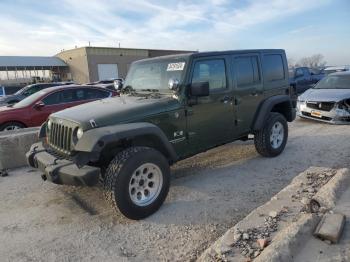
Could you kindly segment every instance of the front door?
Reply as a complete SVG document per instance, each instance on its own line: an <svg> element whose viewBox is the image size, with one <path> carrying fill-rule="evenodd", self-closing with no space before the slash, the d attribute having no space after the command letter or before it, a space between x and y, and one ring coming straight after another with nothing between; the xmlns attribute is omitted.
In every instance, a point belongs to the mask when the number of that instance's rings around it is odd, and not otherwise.
<svg viewBox="0 0 350 262"><path fill-rule="evenodd" d="M251 128L256 112L260 103L263 99L263 85L261 75L261 71L259 54L248 54L246 55L236 55L231 57L232 68L231 73L233 77L234 87L235 87L234 92L235 115L237 127L239 131L239 136L250 132Z"/></svg>
<svg viewBox="0 0 350 262"><path fill-rule="evenodd" d="M193 153L227 142L233 139L234 118L232 100L233 102L232 89L228 72L228 56L220 56L208 58L196 59L192 63L190 83L207 82L209 83L210 96L204 97L192 98L196 100L192 105L188 107L187 120L189 143Z"/></svg>

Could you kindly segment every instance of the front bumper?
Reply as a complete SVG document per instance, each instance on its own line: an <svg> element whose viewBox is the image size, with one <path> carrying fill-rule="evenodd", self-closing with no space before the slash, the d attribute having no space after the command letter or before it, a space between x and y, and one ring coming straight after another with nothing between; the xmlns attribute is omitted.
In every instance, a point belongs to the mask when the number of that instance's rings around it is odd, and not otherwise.
<svg viewBox="0 0 350 262"><path fill-rule="evenodd" d="M302 118L310 119L327 123L334 124L350 124L350 115L343 115L338 112L339 109L334 108L330 111L316 110L312 108L307 107L306 103L297 102L297 115ZM321 114L319 116L315 116L314 113L316 111Z"/></svg>
<svg viewBox="0 0 350 262"><path fill-rule="evenodd" d="M31 167L37 168L43 172L42 178L46 181L46 179L54 183L63 185L84 186L93 186L97 184L99 180L100 172L100 168L86 165L80 168L73 162L65 159L60 159L49 153L43 146L41 142L32 145L29 152L26 153L27 162Z"/></svg>

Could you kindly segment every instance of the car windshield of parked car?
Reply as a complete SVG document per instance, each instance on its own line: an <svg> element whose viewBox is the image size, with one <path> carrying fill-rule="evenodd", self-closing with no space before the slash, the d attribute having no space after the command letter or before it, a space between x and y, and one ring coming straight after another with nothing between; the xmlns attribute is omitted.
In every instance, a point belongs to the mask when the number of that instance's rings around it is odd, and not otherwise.
<svg viewBox="0 0 350 262"><path fill-rule="evenodd" d="M176 59L168 60L162 59L160 60L155 60L143 62L139 62L132 65L127 76L125 80L124 87L125 89L130 88L136 92L141 91L156 91L162 93L168 93L172 91L168 87L169 80L172 79L177 80L181 83L184 74L186 65L187 63L185 59Z"/></svg>
<svg viewBox="0 0 350 262"><path fill-rule="evenodd" d="M14 108L21 108L29 106L46 93L45 91L41 91L29 96L17 103L12 106Z"/></svg>
<svg viewBox="0 0 350 262"><path fill-rule="evenodd" d="M336 75L328 76L320 81L315 87L315 89L350 89L350 74L348 75Z"/></svg>
<svg viewBox="0 0 350 262"><path fill-rule="evenodd" d="M22 93L29 89L33 86L35 85L28 85L24 87L19 90L15 93L15 95L19 95L24 94Z"/></svg>

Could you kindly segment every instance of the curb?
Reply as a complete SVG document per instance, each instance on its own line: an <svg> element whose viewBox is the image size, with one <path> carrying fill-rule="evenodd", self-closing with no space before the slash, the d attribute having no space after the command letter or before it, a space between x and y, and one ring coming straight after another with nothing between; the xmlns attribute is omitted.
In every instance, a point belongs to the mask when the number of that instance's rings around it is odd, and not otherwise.
<svg viewBox="0 0 350 262"><path fill-rule="evenodd" d="M331 208L335 206L337 199L341 194L344 189L350 185L350 171L347 169L334 170L329 168L312 167L297 175L288 186L283 189L263 205L255 209L241 221L231 228L221 237L217 240L207 249L202 254L197 261L201 262L222 261L251 261L249 257L243 256L237 246L239 239L238 235L242 229L246 230L255 227L262 223L264 215L270 211L278 209L282 210L287 208L283 205L287 205L290 210L287 214L287 217L283 217L282 211L276 212L284 218L277 222L283 228L270 236L271 244L258 253L254 261L293 261L293 256L303 244L303 240L310 236L320 220L321 214L309 214L305 212L311 200L319 201L322 207ZM310 177L314 178L318 187L311 186L314 193L310 193L305 189L310 189ZM302 194L308 194L307 203ZM299 196L295 196L295 192L299 192ZM325 183L320 185L320 180Z"/></svg>
<svg viewBox="0 0 350 262"><path fill-rule="evenodd" d="M340 196L350 184L350 172L348 169L344 168L338 170L336 175L325 185L322 187L312 199L312 200L317 202L320 208L331 209L335 208L336 202L337 200Z"/></svg>
<svg viewBox="0 0 350 262"><path fill-rule="evenodd" d="M293 223L289 226L284 229L275 236L272 243L253 261L258 262L281 262L279 261L288 262L293 262L293 256L302 246L304 242L310 234L316 227L320 220L320 217L314 214L303 214L297 221Z"/></svg>
<svg viewBox="0 0 350 262"><path fill-rule="evenodd" d="M24 128L26 129L21 129L13 131L8 131L0 132L0 170L4 170L9 169L21 167L27 165L27 163L25 155L27 151L29 151L31 145L38 141L38 136L39 128Z"/></svg>

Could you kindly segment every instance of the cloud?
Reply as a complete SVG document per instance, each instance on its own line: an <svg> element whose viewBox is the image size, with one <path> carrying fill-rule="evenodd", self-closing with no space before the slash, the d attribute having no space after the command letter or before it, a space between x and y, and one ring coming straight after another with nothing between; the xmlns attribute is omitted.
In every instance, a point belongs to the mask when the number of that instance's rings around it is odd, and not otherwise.
<svg viewBox="0 0 350 262"><path fill-rule="evenodd" d="M130 2L126 0L115 1L111 0L62 0L59 5L49 1L42 2L39 8L26 6L25 12L2 15L2 22L0 26L0 55L52 55L63 49L68 49L76 46L86 46L89 41L96 46L117 46L119 41L123 47L204 50L234 49L239 45L240 33L252 29L265 23L275 22L320 6L320 1L310 0L302 3L290 0L251 1L203 0L158 1L144 0ZM16 9L21 10L22 1L13 1L11 5L17 5ZM5 10L10 6L0 4L0 10ZM330 2L326 0L322 4Z"/></svg>

